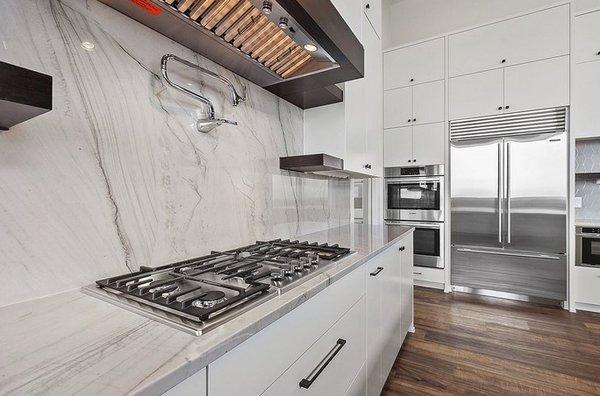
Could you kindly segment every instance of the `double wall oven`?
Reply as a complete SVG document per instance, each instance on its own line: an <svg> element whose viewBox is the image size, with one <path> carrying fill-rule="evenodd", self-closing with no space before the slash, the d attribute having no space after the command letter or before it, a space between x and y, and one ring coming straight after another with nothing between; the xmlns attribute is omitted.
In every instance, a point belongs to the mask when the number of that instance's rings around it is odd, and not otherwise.
<svg viewBox="0 0 600 396"><path fill-rule="evenodd" d="M395 233L394 225L404 225L414 227L414 266L437 268L444 268L444 165L433 165L431 166L405 168L401 167L385 168L385 189L384 193L386 225L391 236Z"/></svg>

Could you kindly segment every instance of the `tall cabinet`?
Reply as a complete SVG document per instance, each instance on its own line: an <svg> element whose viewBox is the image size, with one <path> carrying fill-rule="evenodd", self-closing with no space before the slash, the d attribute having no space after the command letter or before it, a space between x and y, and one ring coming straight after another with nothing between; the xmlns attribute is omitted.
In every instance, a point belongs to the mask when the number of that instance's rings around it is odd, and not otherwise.
<svg viewBox="0 0 600 396"><path fill-rule="evenodd" d="M574 20L573 29L574 38L573 43L573 58L574 62L572 128L573 134L578 138L600 137L600 114L599 110L600 102L600 10L576 16Z"/></svg>
<svg viewBox="0 0 600 396"><path fill-rule="evenodd" d="M351 0L333 0L332 2L364 46L364 78L346 82L344 86L344 102L312 109L305 110L305 153L326 153L343 158L345 170L367 177L383 177L383 93L381 29L381 1Z"/></svg>
<svg viewBox="0 0 600 396"><path fill-rule="evenodd" d="M444 163L445 131L444 123L445 117L445 106L444 37L387 51L383 56L384 69L384 167L432 165Z"/></svg>

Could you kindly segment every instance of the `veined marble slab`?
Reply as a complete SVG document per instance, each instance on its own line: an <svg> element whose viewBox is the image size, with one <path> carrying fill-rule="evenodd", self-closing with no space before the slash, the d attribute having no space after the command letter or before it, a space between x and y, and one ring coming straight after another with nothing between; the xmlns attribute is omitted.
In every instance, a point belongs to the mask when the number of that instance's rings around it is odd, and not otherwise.
<svg viewBox="0 0 600 396"><path fill-rule="evenodd" d="M53 77L53 110L0 134L0 271L5 284L0 291L0 306L77 288L94 280L133 270L142 265L155 266L208 253L212 249L226 249L264 239L305 233L347 223L350 217L350 189L348 181L294 175L279 170L278 157L303 152L303 111L165 37L94 0L4 0L0 2L0 60L49 74ZM168 87L159 78L160 60L165 53L172 53L220 73L247 90L248 101L235 108L228 102L224 88L174 64L172 77L213 98L218 116L238 121L238 126L223 126L208 134L197 133L195 123L205 109L198 101ZM94 48L88 51L81 44L92 43Z"/></svg>
<svg viewBox="0 0 600 396"><path fill-rule="evenodd" d="M305 240L335 243L352 249L357 252L341 260L322 274L201 336L196 337L84 294L79 291L71 291L54 296L5 307L0 310L0 393L55 395L84 394L88 395L160 394L187 378L309 299L412 231L411 227L404 227L403 234L390 241L385 225L373 226L354 224L331 229L299 237Z"/></svg>

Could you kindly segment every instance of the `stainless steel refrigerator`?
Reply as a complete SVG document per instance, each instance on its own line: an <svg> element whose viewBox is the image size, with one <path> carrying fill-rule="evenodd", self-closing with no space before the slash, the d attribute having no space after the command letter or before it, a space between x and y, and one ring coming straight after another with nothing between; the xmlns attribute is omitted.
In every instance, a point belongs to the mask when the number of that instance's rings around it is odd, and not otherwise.
<svg viewBox="0 0 600 396"><path fill-rule="evenodd" d="M567 202L568 180L568 108L556 108L454 121L450 121L451 257L451 281L456 290L460 290L520 299L537 299L566 300L567 280Z"/></svg>

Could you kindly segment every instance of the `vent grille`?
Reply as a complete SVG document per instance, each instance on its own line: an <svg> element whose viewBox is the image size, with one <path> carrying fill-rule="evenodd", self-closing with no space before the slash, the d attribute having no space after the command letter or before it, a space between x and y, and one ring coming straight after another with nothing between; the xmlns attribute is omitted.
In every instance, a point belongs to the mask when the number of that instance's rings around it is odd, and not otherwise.
<svg viewBox="0 0 600 396"><path fill-rule="evenodd" d="M483 138L534 134L558 132L566 131L567 125L567 108L554 108L549 109L521 112L477 118L453 121L450 122L450 140L463 140Z"/></svg>
<svg viewBox="0 0 600 396"><path fill-rule="evenodd" d="M187 18L197 23L283 78L291 77L312 59L310 53L296 43L280 28L248 0L159 0Z"/></svg>

